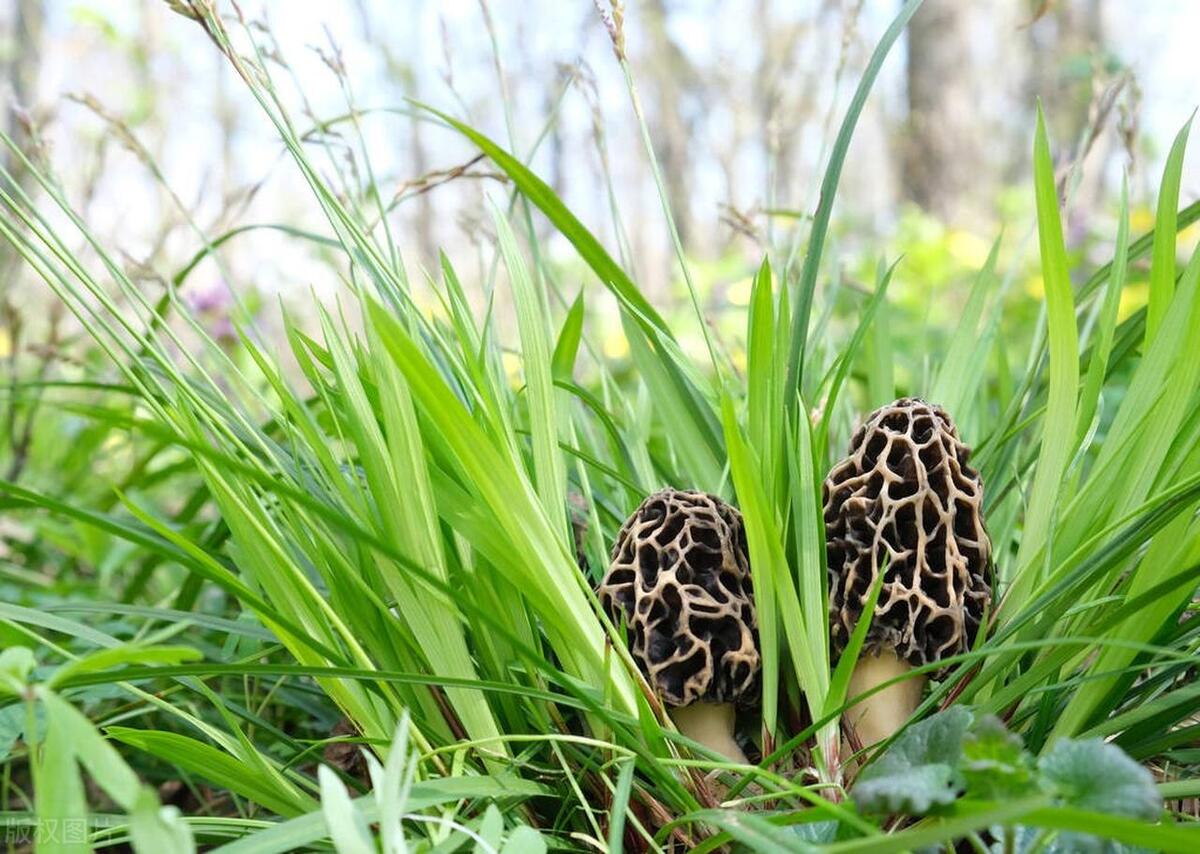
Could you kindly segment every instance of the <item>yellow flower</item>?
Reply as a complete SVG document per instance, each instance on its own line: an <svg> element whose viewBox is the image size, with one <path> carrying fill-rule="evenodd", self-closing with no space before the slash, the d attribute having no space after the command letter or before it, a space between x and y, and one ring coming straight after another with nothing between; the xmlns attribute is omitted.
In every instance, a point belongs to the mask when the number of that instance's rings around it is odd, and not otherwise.
<svg viewBox="0 0 1200 854"><path fill-rule="evenodd" d="M501 354L501 363L507 379L514 388L519 386L522 368L522 360L518 355L512 352L506 351Z"/></svg>
<svg viewBox="0 0 1200 854"><path fill-rule="evenodd" d="M1034 274L1025 280L1024 291L1031 297L1036 300L1043 300L1045 295L1044 280L1040 274Z"/></svg>
<svg viewBox="0 0 1200 854"><path fill-rule="evenodd" d="M1200 242L1200 222L1196 222L1183 229L1178 233L1176 242L1178 250L1180 250L1182 254L1189 255Z"/></svg>
<svg viewBox="0 0 1200 854"><path fill-rule="evenodd" d="M1122 321L1131 315L1138 309L1148 302L1149 286L1147 282L1138 282L1125 285L1123 289L1119 300L1118 313L1118 321Z"/></svg>
<svg viewBox="0 0 1200 854"><path fill-rule="evenodd" d="M749 304L752 290L752 280L748 278L743 280L733 283L728 287L726 296L729 303L736 306L745 306Z"/></svg>
<svg viewBox="0 0 1200 854"><path fill-rule="evenodd" d="M1135 237L1141 233L1150 230L1155 225L1155 215L1153 210L1146 206L1139 206L1134 208L1130 212L1130 228L1131 234Z"/></svg>
<svg viewBox="0 0 1200 854"><path fill-rule="evenodd" d="M988 256L990 246L985 240L974 234L964 230L956 229L948 232L946 236L946 246L950 254L958 263L971 268L979 268L983 266Z"/></svg>
<svg viewBox="0 0 1200 854"><path fill-rule="evenodd" d="M625 358L629 353L629 344L622 331L617 330L608 334L604 339L602 345L602 350L605 357L613 360Z"/></svg>

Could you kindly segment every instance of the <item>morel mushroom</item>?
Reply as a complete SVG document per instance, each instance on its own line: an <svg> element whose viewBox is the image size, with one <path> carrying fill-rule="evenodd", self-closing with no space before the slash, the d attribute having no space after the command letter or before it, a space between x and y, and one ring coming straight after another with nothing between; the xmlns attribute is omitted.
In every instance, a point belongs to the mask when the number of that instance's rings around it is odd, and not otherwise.
<svg viewBox="0 0 1200 854"><path fill-rule="evenodd" d="M833 468L823 486L833 653L842 653L882 567L885 576L863 649L849 687L849 696L854 697L910 670L969 650L990 597L991 546L981 515L983 488L977 472L967 465L970 449L960 441L952 418L941 408L915 398L903 398L872 413L852 437L848 457ZM888 687L852 707L848 715L864 747L893 735L915 710L926 679L913 677Z"/></svg>
<svg viewBox="0 0 1200 854"><path fill-rule="evenodd" d="M748 761L734 737L736 705L752 705L757 699L760 664L756 618L743 521L738 511L714 496L700 492L665 489L646 498L622 527L612 551L610 567L598 591L602 603L613 622L626 622L632 657L650 685L671 708L671 717L682 734L740 764Z"/></svg>

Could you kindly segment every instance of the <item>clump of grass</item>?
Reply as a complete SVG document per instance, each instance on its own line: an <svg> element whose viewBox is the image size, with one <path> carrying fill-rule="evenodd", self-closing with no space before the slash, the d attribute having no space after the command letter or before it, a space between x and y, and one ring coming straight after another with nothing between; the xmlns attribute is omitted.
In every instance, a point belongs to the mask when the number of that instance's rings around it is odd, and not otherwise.
<svg viewBox="0 0 1200 854"><path fill-rule="evenodd" d="M6 510L51 515L119 542L139 567L123 603L60 601L45 609L0 604L9 651L0 675L25 747L10 753L3 788L19 822L84 814L81 767L127 819L92 812L91 843L184 849L194 843L268 852L331 841L341 851L375 850L374 822L385 851L414 846L532 851L540 846L712 850L736 843L757 850L885 851L968 838L1000 825L1137 838L1145 823L1038 798L999 804L971 796L892 834L844 798L877 755L841 756L839 725L861 636L831 669L820 485L869 395L898 392L885 353L914 353L941 365L919 393L950 404L978 453L1002 594L973 651L914 673L953 668L930 689L912 722L960 704L1002 718L1031 754L1044 756L1065 739L1104 737L1158 773L1164 796L1197 796L1194 662L1200 628L1191 606L1200 573L1200 361L1200 252L1176 275L1174 235L1200 208L1175 212L1186 127L1167 164L1155 232L1131 241L1124 197L1112 261L1077 288L1070 282L1046 130L1039 116L1034 148L1039 241L1048 302L1022 372L994 342L1007 333L992 251L944 353L888 338L887 291L894 267L884 262L848 336L838 336L821 311L822 250L854 124L885 56L920 2L909 0L873 54L835 142L799 270L797 245L778 247L756 272L748 312L744 377L716 339L703 366L684 357L677 334L608 251L519 157L453 116L411 102L411 114L470 141L512 182L515 194L492 210L503 298L515 306L520 385L509 382L495 312L476 313L450 257L430 276L445 316L421 312L371 183L348 195L325 180L283 103L249 26L231 32L206 2L183 6L237 71L277 133L327 224L326 234L292 236L330 248L345 290L337 307L320 309L314 331L285 316L286 354L243 333L234 359L180 301L178 276L159 302L146 297L39 166L8 145L39 186L36 200L5 174L0 232L86 328L118 377L47 395L44 406L133 438L146 476L100 507L7 481L0 486ZM745 517L763 656L762 718L752 723L761 761L735 766L677 734L591 592L619 524L644 495L665 484L706 489L736 502ZM557 269L538 248L534 210L564 236L619 307L634 372L618 377L592 344L582 300L557 310ZM1151 308L1118 323L1116 306L1128 269L1150 254ZM1193 834L1165 814L1153 830L1159 845L1188 848ZM366 767L317 760L345 741L368 749ZM158 805L180 780L185 817ZM163 490L188 497L170 514L156 500ZM200 257L217 252L233 233L208 238ZM140 788L129 761L161 790Z"/></svg>

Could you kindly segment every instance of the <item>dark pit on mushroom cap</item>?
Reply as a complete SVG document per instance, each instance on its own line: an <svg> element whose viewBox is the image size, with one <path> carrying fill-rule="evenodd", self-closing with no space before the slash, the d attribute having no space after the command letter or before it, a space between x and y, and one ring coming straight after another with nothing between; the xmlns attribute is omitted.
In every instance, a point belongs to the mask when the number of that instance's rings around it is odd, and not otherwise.
<svg viewBox="0 0 1200 854"><path fill-rule="evenodd" d="M871 651L889 649L915 667L969 650L990 597L991 545L982 518L983 489L978 473L967 464L971 450L959 439L953 420L942 408L915 398L904 398L873 412L852 437L848 456L831 471L823 487L833 652L840 655L861 613L865 599L886 557L885 579L866 642Z"/></svg>
<svg viewBox="0 0 1200 854"><path fill-rule="evenodd" d="M613 622L627 622L631 654L648 681L670 706L683 706L698 702L750 704L757 701L760 666L756 617L743 521L739 512L715 496L700 492L666 489L647 497L622 527L612 551L610 567L597 593Z"/></svg>

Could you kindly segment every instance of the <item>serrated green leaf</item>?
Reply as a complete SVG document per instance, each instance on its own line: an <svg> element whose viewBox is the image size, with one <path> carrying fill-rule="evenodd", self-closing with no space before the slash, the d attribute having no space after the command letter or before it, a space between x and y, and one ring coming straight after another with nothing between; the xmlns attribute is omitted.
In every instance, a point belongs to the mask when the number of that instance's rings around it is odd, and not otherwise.
<svg viewBox="0 0 1200 854"><path fill-rule="evenodd" d="M1117 747L1099 739L1077 740L1064 738L1059 740L1037 763L1044 787L1058 798L1066 806L1147 820L1157 819L1161 815L1163 804L1151 773Z"/></svg>
<svg viewBox="0 0 1200 854"><path fill-rule="evenodd" d="M910 727L902 733L881 757L863 771L850 794L861 811L873 813L902 812L909 815L919 816L928 813L932 808L953 803L962 793L965 782L959 767L965 737L974 719L969 709L954 706Z"/></svg>
<svg viewBox="0 0 1200 854"><path fill-rule="evenodd" d="M999 719L990 714L978 719L963 740L962 772L969 796L983 800L998 800L1027 796L1036 792L1032 757L1025 751L1020 737L1008 731Z"/></svg>

